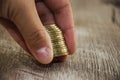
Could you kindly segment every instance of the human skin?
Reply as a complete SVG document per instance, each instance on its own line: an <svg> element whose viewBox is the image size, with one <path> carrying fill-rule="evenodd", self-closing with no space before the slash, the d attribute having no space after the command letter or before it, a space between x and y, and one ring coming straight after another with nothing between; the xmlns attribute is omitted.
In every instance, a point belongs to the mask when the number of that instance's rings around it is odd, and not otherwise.
<svg viewBox="0 0 120 80"><path fill-rule="evenodd" d="M69 0L36 0L38 1L32 0L0 0L0 22L6 29L11 35L18 44L25 50L34 56L40 63L45 64L49 64L53 59L52 45L51 42L50 37L47 32L44 26L45 25L56 24L62 31L65 38L65 42L67 46L69 53L69 54L73 54L75 52L76 46L75 38L74 33L74 27L73 16L71 7L70 2Z"/></svg>

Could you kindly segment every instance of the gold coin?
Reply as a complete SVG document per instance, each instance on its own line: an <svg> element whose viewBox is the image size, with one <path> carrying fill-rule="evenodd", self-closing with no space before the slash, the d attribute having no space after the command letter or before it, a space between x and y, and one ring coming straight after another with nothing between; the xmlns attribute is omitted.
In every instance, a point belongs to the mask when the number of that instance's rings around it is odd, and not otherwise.
<svg viewBox="0 0 120 80"><path fill-rule="evenodd" d="M68 54L68 52L67 48L65 44L64 38L62 32L55 24L50 24L52 25L46 25L45 27L49 35L50 35L53 48L54 57L56 57L66 55Z"/></svg>

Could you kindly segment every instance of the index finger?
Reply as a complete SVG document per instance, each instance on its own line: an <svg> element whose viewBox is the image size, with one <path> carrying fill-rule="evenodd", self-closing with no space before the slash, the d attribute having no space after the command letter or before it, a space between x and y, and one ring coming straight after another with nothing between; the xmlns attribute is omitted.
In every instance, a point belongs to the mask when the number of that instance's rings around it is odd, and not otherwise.
<svg viewBox="0 0 120 80"><path fill-rule="evenodd" d="M46 5L52 12L54 16L56 24L58 25L56 26L59 26L63 32L63 34L65 38L66 44L71 55L72 54L76 51L75 50L76 46L74 32L74 26L73 15L71 5L69 0L44 0L44 1Z"/></svg>

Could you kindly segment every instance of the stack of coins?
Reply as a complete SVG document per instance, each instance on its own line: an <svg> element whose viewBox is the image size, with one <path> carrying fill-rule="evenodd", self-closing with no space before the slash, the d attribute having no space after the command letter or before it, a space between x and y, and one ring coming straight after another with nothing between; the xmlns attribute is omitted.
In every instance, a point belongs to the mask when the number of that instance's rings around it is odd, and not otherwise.
<svg viewBox="0 0 120 80"><path fill-rule="evenodd" d="M53 49L54 57L65 56L63 55L68 55L68 51L66 46L65 43L63 35L61 30L54 24L50 25L46 25L45 27L49 34L51 38L52 45Z"/></svg>

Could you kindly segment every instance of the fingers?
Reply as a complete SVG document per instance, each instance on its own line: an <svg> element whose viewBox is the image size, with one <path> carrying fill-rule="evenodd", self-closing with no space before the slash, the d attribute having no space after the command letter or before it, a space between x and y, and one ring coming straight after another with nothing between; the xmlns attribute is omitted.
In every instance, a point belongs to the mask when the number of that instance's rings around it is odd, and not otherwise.
<svg viewBox="0 0 120 80"><path fill-rule="evenodd" d="M41 21L43 25L46 25L55 24L54 17L50 10L47 8L43 2L37 2L36 5L37 10Z"/></svg>
<svg viewBox="0 0 120 80"><path fill-rule="evenodd" d="M56 24L61 28L64 34L64 35L66 42L67 45L69 50L70 54L73 54L75 52L76 46L74 32L74 27L73 16L71 6L69 0L44 0L45 3L48 7L53 12L55 19Z"/></svg>
<svg viewBox="0 0 120 80"><path fill-rule="evenodd" d="M14 13L12 13L13 17L12 15L11 19L17 26L24 39L26 43L28 48L32 54L40 63L47 64L51 62L53 58L53 52L50 38L48 34L42 24L38 16L37 11L35 6L35 2L32 0L25 0L27 1L21 0L23 1L19 0L18 1L13 7L15 7L14 9Z"/></svg>
<svg viewBox="0 0 120 80"><path fill-rule="evenodd" d="M47 8L43 2L39 2L37 3L36 4L37 10L40 18L42 22L44 25L48 25L55 24L54 16L53 15L49 9ZM64 62L67 58L66 54L65 56L54 57L53 62Z"/></svg>

